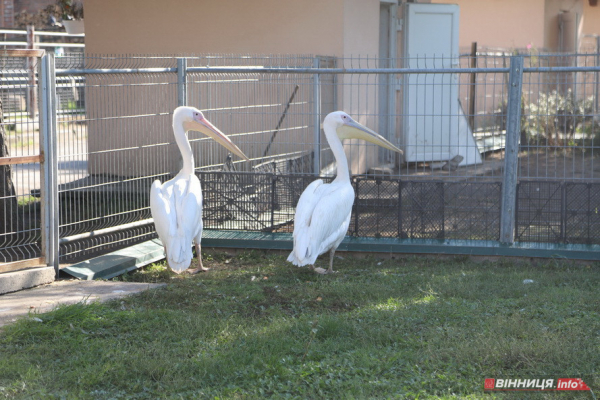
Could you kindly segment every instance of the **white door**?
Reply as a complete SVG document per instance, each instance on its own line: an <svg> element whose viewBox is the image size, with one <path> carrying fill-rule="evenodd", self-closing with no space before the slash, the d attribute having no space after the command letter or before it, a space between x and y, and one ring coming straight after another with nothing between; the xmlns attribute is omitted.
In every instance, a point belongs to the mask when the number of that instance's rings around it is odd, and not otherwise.
<svg viewBox="0 0 600 400"><path fill-rule="evenodd" d="M403 76L403 124L402 141L404 145L404 157L406 162L422 162L448 160L453 157L451 149L451 138L458 125L458 83L456 74L413 74ZM404 52L405 68L450 68L458 64L458 49L459 6L449 4L429 4L407 3L405 11Z"/></svg>

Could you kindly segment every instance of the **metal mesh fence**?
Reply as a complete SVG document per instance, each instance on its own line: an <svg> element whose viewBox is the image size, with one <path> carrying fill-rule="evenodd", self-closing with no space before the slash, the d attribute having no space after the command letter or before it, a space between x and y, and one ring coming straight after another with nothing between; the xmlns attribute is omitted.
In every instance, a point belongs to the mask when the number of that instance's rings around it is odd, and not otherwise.
<svg viewBox="0 0 600 400"><path fill-rule="evenodd" d="M600 196L600 185L589 183L578 183L535 181L527 181L519 184L518 190L516 239L520 241L533 242L556 243L595 244L600 243Z"/></svg>
<svg viewBox="0 0 600 400"><path fill-rule="evenodd" d="M588 183L564 183L565 190L564 205L564 240L568 243L597 244L600 242L600 185Z"/></svg>
<svg viewBox="0 0 600 400"><path fill-rule="evenodd" d="M11 261L40 257L41 215L39 198L31 195L31 190L40 188L40 165L38 161L15 164L0 164L0 262ZM8 158L29 157L39 155L39 121L36 114L37 108L35 72L39 58L33 57L18 57L0 56L1 77L0 96L0 157Z"/></svg>
<svg viewBox="0 0 600 400"><path fill-rule="evenodd" d="M410 71L378 69L393 64L370 58L343 59L309 56L235 56L209 55L187 58L184 71L175 57L93 56L76 55L56 58L56 120L60 250L61 260L69 261L155 237L147 200L152 181L171 179L182 165L172 132L171 115L177 104L197 106L251 158L249 164L231 157L213 141L191 132L189 136L204 191L204 229L291 232L296 203L303 189L318 175L329 181L335 173L335 164L320 125L326 114L340 108L404 149L404 157L359 141L345 142L356 195L349 236L500 241L501 199L505 179L510 57L489 53L477 57L475 68L429 71L446 65L445 59L419 59L395 63L410 66ZM525 57L519 130L515 240L525 242L600 244L598 209L600 179L598 107L598 72L592 55L530 55ZM36 256L40 252L39 177L36 164L21 164L10 169L17 193L3 198L4 227L0 257L1 262ZM31 80L25 64L7 58L2 70L3 134L11 154L38 154L36 119L27 118L27 95ZM471 66L469 58L460 58L460 68ZM561 66L580 66L562 73Z"/></svg>

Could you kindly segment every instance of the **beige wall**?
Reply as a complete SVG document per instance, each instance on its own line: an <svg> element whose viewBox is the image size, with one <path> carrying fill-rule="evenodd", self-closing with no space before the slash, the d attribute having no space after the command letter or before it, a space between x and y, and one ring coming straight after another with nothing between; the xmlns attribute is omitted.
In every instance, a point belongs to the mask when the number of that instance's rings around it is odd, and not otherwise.
<svg viewBox="0 0 600 400"><path fill-rule="evenodd" d="M344 13L343 0L259 0L196 1L184 0L86 0L86 51L91 54L151 54L190 55L207 53L268 54L320 54L341 56L343 49L343 19Z"/></svg>
<svg viewBox="0 0 600 400"><path fill-rule="evenodd" d="M579 35L600 34L600 6L590 7L588 0L432 0L433 3L454 3L460 6L461 19L460 28L460 46L463 50L469 48L472 42L477 42L479 48L494 47L509 49L523 49L530 45L534 48L555 51L559 51L559 13L566 12L571 14L570 19L576 21L576 15L580 17Z"/></svg>
<svg viewBox="0 0 600 400"><path fill-rule="evenodd" d="M343 57L368 55L374 57L378 56L379 28L379 0L256 0L203 1L181 0L86 0L86 54L198 55L211 53L226 54L307 54ZM113 89L104 77L90 77L89 82L95 87L86 93L88 112L101 119L89 122L90 173L106 173L129 176L161 173L165 164L169 172L178 167L176 147L169 146L167 160L159 165L150 163L142 164L129 152L110 150L123 147L147 146L145 158L151 160L166 152L162 148L151 147L153 143L163 143L173 141L168 115L157 116L157 121L145 123L145 119L138 118L103 120L100 115L108 100L115 113L125 116L170 112L175 106L175 88L173 84L164 87L164 93L157 96L151 87L127 87L123 89ZM376 103L376 89L372 86L359 92L341 86L337 106L353 114L374 115L377 111L368 107ZM246 124L229 125L225 122L217 125L228 134L244 133L235 126L244 125L244 129L268 131L273 129L280 114L274 113L260 118L255 118L251 129ZM375 163L376 152L363 146L351 146L353 151L351 164L354 173L362 172ZM237 136L236 141L250 157L262 155L253 151L265 147L242 142L250 137ZM221 98L212 97L214 104L232 105L236 100L231 93L223 93ZM312 138L312 132L299 132L295 142L306 142ZM376 118L358 118L363 123L377 130ZM154 76L154 82L172 81L173 77ZM253 94L252 101L256 104L274 99L259 98ZM119 96L118 90L127 90L127 94L121 94L121 100L112 101L112 96ZM208 104L196 104L193 99L189 104L205 109ZM154 61L141 64L137 62L135 66L155 66ZM254 135L257 142L263 142L268 139ZM95 67L107 67L97 61ZM224 158L219 152L216 158L220 160ZM130 105L133 98L138 105ZM137 137L143 137L142 144Z"/></svg>
<svg viewBox="0 0 600 400"><path fill-rule="evenodd" d="M464 48L470 47L472 42L477 42L479 47L524 48L529 44L539 47L543 46L544 40L544 0L433 0L432 3L458 4L460 8L460 18L459 47Z"/></svg>
<svg viewBox="0 0 600 400"><path fill-rule="evenodd" d="M600 34L600 5L594 7L590 6L588 1L584 1L583 8L583 13L584 17L583 21L582 34Z"/></svg>

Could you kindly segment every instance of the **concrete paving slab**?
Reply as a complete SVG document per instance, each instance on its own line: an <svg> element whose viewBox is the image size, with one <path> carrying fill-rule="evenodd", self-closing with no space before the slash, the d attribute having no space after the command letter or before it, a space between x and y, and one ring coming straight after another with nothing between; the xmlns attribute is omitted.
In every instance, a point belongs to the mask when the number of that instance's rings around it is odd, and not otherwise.
<svg viewBox="0 0 600 400"><path fill-rule="evenodd" d="M113 299L122 297L150 289L154 289L166 286L166 284L155 284L128 282L96 281L64 280L58 280L49 284L8 294L0 295L0 327L13 322L19 318L27 317L31 313L44 313L52 310L59 305L98 301L102 302Z"/></svg>
<svg viewBox="0 0 600 400"><path fill-rule="evenodd" d="M31 288L36 286L50 283L55 280L55 272L53 267L38 267L0 274L0 295L6 293L18 291L24 289Z"/></svg>

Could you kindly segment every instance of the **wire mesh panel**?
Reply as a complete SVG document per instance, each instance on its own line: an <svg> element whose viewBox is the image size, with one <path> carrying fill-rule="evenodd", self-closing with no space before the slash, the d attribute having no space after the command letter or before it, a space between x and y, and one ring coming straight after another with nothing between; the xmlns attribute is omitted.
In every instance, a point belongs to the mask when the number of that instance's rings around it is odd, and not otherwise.
<svg viewBox="0 0 600 400"><path fill-rule="evenodd" d="M0 163L0 263L4 263L40 257L41 253L41 206L39 196L41 185L39 161L12 163L9 158L29 157L40 155L39 126L36 83L39 57L14 57L3 54L0 58L1 81L0 90L0 157L8 163ZM38 194L32 196L32 191Z"/></svg>
<svg viewBox="0 0 600 400"><path fill-rule="evenodd" d="M315 178L310 175L278 175L270 173L244 173L228 171L216 171L214 172L200 172L199 177L202 185L204 202L203 209L203 225L205 229L261 231L272 232L291 232L293 228L293 221L296 205L302 192ZM332 180L325 178L326 183Z"/></svg>
<svg viewBox="0 0 600 400"><path fill-rule="evenodd" d="M199 175L203 191L203 216L204 226L208 229L261 231L273 226L274 181L272 174L266 174L225 173L215 172L204 172Z"/></svg>
<svg viewBox="0 0 600 400"><path fill-rule="evenodd" d="M355 195L356 197L353 209L353 213L349 229L352 235L370 237L398 237L401 230L399 224L400 202L399 195L401 182L397 180L385 180L380 178L372 179L367 179L359 178L354 181Z"/></svg>
<svg viewBox="0 0 600 400"><path fill-rule="evenodd" d="M598 109L598 74L594 72L586 72L584 66L581 71L575 71L539 73L535 72L525 74L520 137L519 176L528 179L568 180L573 181L587 181L600 179L600 166L597 159L600 142L600 126L597 121ZM536 58L535 66L541 65L556 66L595 65L596 59L595 55L568 55L566 56L541 56Z"/></svg>
<svg viewBox="0 0 600 400"><path fill-rule="evenodd" d="M506 136L506 107L508 94L507 87L507 73L497 71L498 67L508 68L509 61L500 57L473 60L466 58L456 60L441 58L414 58L404 62L415 68L417 72L402 74L402 84L399 88L398 112L397 135L403 150L405 163L397 166L399 175L403 177L426 177L437 176L444 179L469 177L474 179L501 180ZM456 69L456 73L427 73L430 71L460 62L465 66L478 66L477 70L466 72Z"/></svg>
<svg viewBox="0 0 600 400"><path fill-rule="evenodd" d="M600 184L584 183L565 183L565 221L565 242L570 243L595 244L600 243Z"/></svg>
<svg viewBox="0 0 600 400"><path fill-rule="evenodd" d="M417 182L419 181L407 182L403 181L401 187L400 205L402 212L399 218L399 227L400 237L404 238L423 239L443 239L445 234L444 197L444 186L443 182Z"/></svg>
<svg viewBox="0 0 600 400"><path fill-rule="evenodd" d="M523 181L518 184L517 188L516 225L515 223L516 231L515 239L519 241L530 242L535 242L558 243L563 241L563 200L564 186L558 182L532 181Z"/></svg>
<svg viewBox="0 0 600 400"><path fill-rule="evenodd" d="M114 73L104 74L59 74L58 79L72 82L78 90L79 96L74 109L60 110L57 117L59 150L59 175L61 255L62 260L85 257L116 245L120 247L133 242L152 238L155 234L153 226L137 227L129 235L122 232L104 233L102 241L97 237L79 239L78 235L142 221L151 217L149 209L149 192L153 179L168 180L176 171L179 157L174 142L171 124L171 114L177 105L176 77L174 73ZM80 57L61 59L61 68L67 71L85 64L86 68L166 68L175 66L175 59L123 57L86 57L83 61Z"/></svg>
<svg viewBox="0 0 600 400"><path fill-rule="evenodd" d="M356 195L349 235L419 239L498 240L502 219L501 197L506 188L508 99L510 58L501 53L486 53L460 62L477 68L434 70L449 60L421 58L407 63L376 58L343 59L309 55L273 56L237 56L209 55L186 58L185 64L173 57L68 55L56 59L56 122L61 260L70 260L155 237L147 198L153 180L168 181L180 170L182 161L172 133L172 111L180 104L196 106L252 159L243 163L210 139L191 131L188 135L204 192L204 228L280 232L291 232L296 203L305 187L319 176L329 181L338 169L321 126L324 116L339 108L404 150L404 157L359 140L344 141ZM549 56L536 54L525 57L520 109L520 130L515 133L518 189L515 240L525 242L597 244L598 139L598 72L588 67L597 59L586 55ZM2 256L7 260L39 253L39 178L35 163L11 167L16 193L2 197L4 218ZM25 64L11 66L6 61L3 72L4 141L11 154L31 154L38 145L27 99L31 81ZM379 68L390 65L411 65L411 69Z"/></svg>
<svg viewBox="0 0 600 400"><path fill-rule="evenodd" d="M498 182L445 182L444 191L445 239L491 240L495 241L499 240L500 226L500 202L502 185Z"/></svg>
<svg viewBox="0 0 600 400"><path fill-rule="evenodd" d="M246 153L252 161L248 163L235 161L237 170L247 170L275 159L300 162L308 161L306 156L312 154L315 148L313 139L315 131L319 132L319 127L314 127L314 79L311 75L290 73L284 74L230 73L218 74L189 72L188 78L189 91L188 104L201 108L213 123L232 138ZM313 65L315 58L307 56L261 57L205 56L189 60L188 66L230 66L263 68L284 66L289 68L308 67ZM226 150L208 138L198 138L192 142L200 154L198 158L199 166L209 168L222 164L227 155ZM301 167L301 171L312 172L313 164L308 164Z"/></svg>

